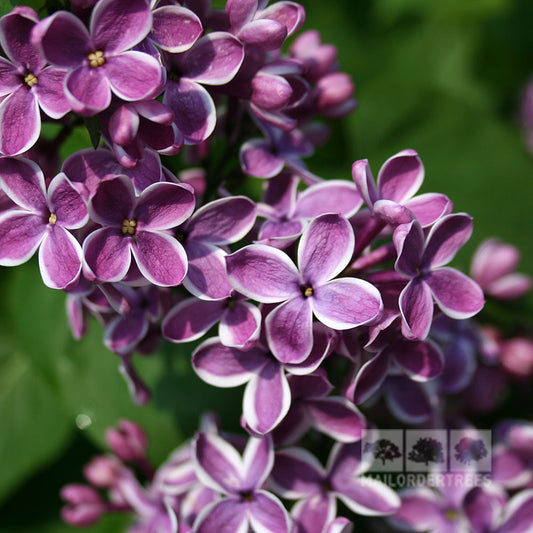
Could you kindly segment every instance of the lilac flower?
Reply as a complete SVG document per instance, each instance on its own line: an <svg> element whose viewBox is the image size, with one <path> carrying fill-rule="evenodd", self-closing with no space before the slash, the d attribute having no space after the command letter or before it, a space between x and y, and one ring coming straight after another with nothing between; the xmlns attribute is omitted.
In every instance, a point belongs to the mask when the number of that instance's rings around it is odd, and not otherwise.
<svg viewBox="0 0 533 533"><path fill-rule="evenodd" d="M96 278L103 281L120 281L125 277L130 267L132 254L141 273L150 282L160 286L172 286L181 284L187 272L187 257L180 243L165 231L180 225L194 210L194 197L190 188L184 184L164 183L156 183L146 188L137 199L131 180L125 176L118 177L101 181L89 205L92 218L103 227L91 233L84 241L84 254L88 266Z"/></svg>
<svg viewBox="0 0 533 533"><path fill-rule="evenodd" d="M226 252L222 250L224 246L238 241L250 231L255 221L256 215L256 206L251 200L244 196L237 196L218 199L203 206L195 212L191 218L182 226L176 232L177 237L183 245L187 253L189 264L189 269L183 285L194 295L199 298L209 300L219 300L229 298L233 290L227 279L225 265Z"/></svg>
<svg viewBox="0 0 533 533"><path fill-rule="evenodd" d="M394 234L394 241L398 256L395 266L397 271L411 279L401 294L399 302L403 319L402 332L407 338L423 340L427 335L431 326L433 315L433 298L444 314L455 319L466 319L476 314L483 308L484 302L482 290L474 281L455 269L442 266L449 262L470 236L472 231L472 221L468 215L460 213L443 217L432 227L426 239L419 223L415 221L398 227Z"/></svg>
<svg viewBox="0 0 533 533"><path fill-rule="evenodd" d="M45 67L46 61L30 42L30 33L39 20L37 14L30 7L17 7L0 19L0 44L10 61L0 58L0 100L0 152L6 155L15 155L27 151L39 138L41 127L40 108L51 118L58 119L67 113L70 107L63 93L63 82L66 72L54 67Z"/></svg>
<svg viewBox="0 0 533 533"><path fill-rule="evenodd" d="M274 464L274 453L271 440L267 437L261 439L250 437L241 459L235 448L218 436L205 433L198 433L195 443L195 462L198 476L205 485L225 495L223 498L209 505L201 512L194 525L194 533L211 533L215 531L228 531L243 533L250 529L257 533L289 533L291 526L289 516L281 503L273 494L261 489Z"/></svg>
<svg viewBox="0 0 533 533"><path fill-rule="evenodd" d="M483 242L476 251L472 259L471 270L472 278L478 283L485 293L499 299L512 299L520 297L529 291L531 287L531 276L514 272L520 257L520 252L516 247L499 241L495 239L490 239Z"/></svg>
<svg viewBox="0 0 533 533"><path fill-rule="evenodd" d="M162 324L163 337L175 343L188 342L202 337L215 323L219 322L219 339L226 346L248 349L255 344L259 337L261 321L261 313L255 306L245 301L243 297L234 292L227 298L212 301L189 298L179 303L168 312Z"/></svg>
<svg viewBox="0 0 533 533"><path fill-rule="evenodd" d="M268 219L261 225L258 236L258 242L283 249L293 243L301 233L309 220L325 213L335 213L348 218L354 214L362 204L362 200L353 183L342 180L329 180L311 186L301 193L297 194L298 177L291 173L283 171L277 176L267 181L262 203L259 207L260 215Z"/></svg>
<svg viewBox="0 0 533 533"><path fill-rule="evenodd" d="M130 50L147 35L151 28L152 22L150 8L146 0L99 0L92 12L89 32L75 15L65 11L59 11L39 23L34 29L32 35L32 42L39 47L46 59L52 64L68 70L65 80L65 93L73 109L82 115L93 115L107 108L111 101L111 93L125 101L134 101L146 99L156 95L161 90L163 82L163 71L157 59L145 53Z"/></svg>
<svg viewBox="0 0 533 533"><path fill-rule="evenodd" d="M51 181L47 191L43 173L35 163L25 159L3 158L0 161L0 186L4 191L18 206L0 215L0 265L13 266L27 262L39 248L39 265L43 281L49 287L63 289L73 286L78 279L81 271L83 254L79 243L69 231L84 226L88 220L87 205L63 172L59 174Z"/></svg>
<svg viewBox="0 0 533 533"><path fill-rule="evenodd" d="M68 504L62 508L61 513L62 519L68 524L79 527L91 525L98 521L107 511L107 505L96 490L92 487L82 484L70 484L63 487L61 491L61 498Z"/></svg>
<svg viewBox="0 0 533 533"><path fill-rule="evenodd" d="M281 1L265 8L269 0L228 0L225 9L231 25L231 31L242 41L249 45L262 50L275 50L280 48L287 37L291 35L299 29L305 20L305 13L304 8L295 2Z"/></svg>
<svg viewBox="0 0 533 533"><path fill-rule="evenodd" d="M192 47L183 53L177 54L165 53L164 57L167 68L170 72L162 102L167 105L174 113L176 125L183 136L186 144L197 144L202 142L210 136L216 123L216 112L215 105L210 95L203 85L210 85L217 86L227 84L237 73L242 63L244 56L243 46L238 39L226 32L213 32L197 40Z"/></svg>
<svg viewBox="0 0 533 533"><path fill-rule="evenodd" d="M354 163L352 169L353 178L368 208L385 223L396 224L409 223L415 217L423 228L432 224L441 217L451 212L453 206L451 202L445 195L432 193L428 193L414 197L424 180L424 167L416 151L408 149L402 151L388 159L383 165L379 172L376 186L367 160L359 160Z"/></svg>
<svg viewBox="0 0 533 533"><path fill-rule="evenodd" d="M291 403L291 394L285 371L304 374L313 372L321 362L331 351L333 336L324 330L316 330L316 340L312 351L307 360L297 365L285 365L275 358L263 343L245 351L223 345L217 337L203 342L194 352L192 360L193 368L203 381L218 387L234 387L247 383L243 398L243 421L254 434L263 435L273 430L287 414ZM355 425L359 428L363 426L362 417L358 417Z"/></svg>
<svg viewBox="0 0 533 533"><path fill-rule="evenodd" d="M382 301L378 290L368 282L353 278L334 279L349 262L352 254L354 238L350 224L342 216L327 214L314 219L302 235L298 249L298 261L301 271L297 269L287 255L280 250L263 245L250 245L227 257L227 269L230 282L240 292L251 298L264 303L281 303L266 318L266 335L271 350L280 361L295 364L303 361L309 354L313 344L312 327L313 314L324 324L336 330L348 329L368 323L378 317L382 309Z"/></svg>
<svg viewBox="0 0 533 533"><path fill-rule="evenodd" d="M276 453L275 463L270 480L272 486L283 498L300 500L290 512L298 526L298 533L321 533L326 530L325 526L336 517L336 499L340 499L350 510L357 514L375 516L391 514L399 508L400 502L398 495L382 482L361 476L371 465L361 461L361 443L354 444L336 444L332 449L325 470L312 454L301 448L287 448Z"/></svg>

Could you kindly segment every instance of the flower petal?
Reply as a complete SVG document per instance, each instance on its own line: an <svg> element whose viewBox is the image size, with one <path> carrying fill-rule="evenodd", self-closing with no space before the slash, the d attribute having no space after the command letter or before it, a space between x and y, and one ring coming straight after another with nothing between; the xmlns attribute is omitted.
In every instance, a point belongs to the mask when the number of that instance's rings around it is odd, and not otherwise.
<svg viewBox="0 0 533 533"><path fill-rule="evenodd" d="M399 273L409 277L414 277L417 273L421 263L425 240L423 230L418 222L414 221L407 224L402 224L395 229L393 236L393 241L398 255L395 265L395 270Z"/></svg>
<svg viewBox="0 0 533 533"><path fill-rule="evenodd" d="M369 164L367 159L355 161L352 167L352 176L357 188L363 199L367 207L371 209L375 201L379 200L379 196Z"/></svg>
<svg viewBox="0 0 533 533"><path fill-rule="evenodd" d="M310 300L302 297L295 297L278 306L269 313L265 321L266 334L269 346L274 356L280 361L284 363L297 364L303 362L311 352L313 344L312 321L312 312Z"/></svg>
<svg viewBox="0 0 533 533"><path fill-rule="evenodd" d="M264 18L278 21L286 26L288 36L293 35L303 24L305 20L305 12L304 7L295 2L285 1L278 1L256 14L256 18Z"/></svg>
<svg viewBox="0 0 533 533"><path fill-rule="evenodd" d="M335 486L336 494L346 506L354 512L361 515L368 516L379 516L392 514L397 511L401 503L399 496L390 488L385 484L375 479L362 477L364 478L353 479L341 486Z"/></svg>
<svg viewBox="0 0 533 533"><path fill-rule="evenodd" d="M246 509L246 505L233 498L218 500L212 503L202 510L194 524L194 529L195 533L212 533L216 531L221 533L225 532L238 533L247 533L249 529Z"/></svg>
<svg viewBox="0 0 533 533"><path fill-rule="evenodd" d="M219 326L219 333L221 341L224 345L245 348L252 346L259 338L261 323L261 313L257 307L248 302L236 301L233 306L226 309Z"/></svg>
<svg viewBox="0 0 533 533"><path fill-rule="evenodd" d="M95 194L89 204L89 211L92 219L96 222L105 226L111 225L120 228L123 220L132 218L135 200L135 192L130 179L124 175L120 175L113 178L100 181Z"/></svg>
<svg viewBox="0 0 533 533"><path fill-rule="evenodd" d="M83 256L81 247L77 240L66 230L57 225L49 225L48 233L42 242L39 252L39 265L41 274L43 281L48 287L60 289L68 288L78 277L81 271Z"/></svg>
<svg viewBox="0 0 533 533"><path fill-rule="evenodd" d="M281 364L272 360L268 360L261 370L250 381L245 390L243 401L243 415L246 423L255 434L265 435L273 430L285 416L290 408L291 398L290 389Z"/></svg>
<svg viewBox="0 0 533 533"><path fill-rule="evenodd" d="M400 310L403 318L402 325L402 332L405 337L411 340L417 339L422 341L427 337L432 323L433 315L433 303L432 292L427 283L416 278L409 282L407 286L402 291L400 295L399 302Z"/></svg>
<svg viewBox="0 0 533 533"><path fill-rule="evenodd" d="M317 494L301 500L292 508L291 514L299 529L295 531L309 533L323 533L330 530L325 527L336 517L336 500L332 495L327 496L323 494Z"/></svg>
<svg viewBox="0 0 533 533"><path fill-rule="evenodd" d="M291 522L288 514L282 504L275 496L268 492L264 491L259 491L254 495L254 499L248 505L248 515L252 529L255 533L289 533L291 530Z"/></svg>
<svg viewBox="0 0 533 533"><path fill-rule="evenodd" d="M346 219L336 214L324 214L314 219L302 234L298 249L298 263L305 283L316 285L329 280L338 275L348 264L352 256L354 245L354 236L352 227Z"/></svg>
<svg viewBox="0 0 533 533"><path fill-rule="evenodd" d="M453 203L448 197L442 194L434 193L426 193L412 198L404 203L405 207L412 211L420 224L424 228L430 226L442 217L451 213L453 208Z"/></svg>
<svg viewBox="0 0 533 533"><path fill-rule="evenodd" d="M240 350L222 345L217 337L205 341L194 351L192 359L193 368L202 380L217 387L228 388L239 386L249 381L267 361L267 356L263 350L255 348L245 352Z"/></svg>
<svg viewBox="0 0 533 533"><path fill-rule="evenodd" d="M152 12L153 18L152 30L149 37L162 49L174 53L181 53L190 48L202 34L203 30L201 22L197 15L190 10L180 6L174 5L170 5L157 8Z"/></svg>
<svg viewBox="0 0 533 533"><path fill-rule="evenodd" d="M384 350L376 355L362 366L358 372L353 387L353 395L354 403L358 404L362 403L368 399L380 389L388 374L390 359L386 350Z"/></svg>
<svg viewBox="0 0 533 533"><path fill-rule="evenodd" d="M425 381L433 379L442 374L444 365L444 357L438 345L430 341L417 341L413 342L405 340L398 340L388 349L391 350L397 363L407 372L411 379L418 381Z"/></svg>
<svg viewBox="0 0 533 533"><path fill-rule="evenodd" d="M107 348L114 353L123 354L131 353L137 345L145 336L148 331L149 324L145 313L131 313L124 316L117 315L108 325L105 330L104 343Z"/></svg>
<svg viewBox="0 0 533 533"><path fill-rule="evenodd" d="M245 142L241 147L240 152L240 160L242 171L249 175L262 178L271 178L278 175L282 170L285 164L284 159L274 153L270 144L262 139L253 139Z"/></svg>
<svg viewBox="0 0 533 533"><path fill-rule="evenodd" d="M248 490L252 491L263 485L269 475L274 463L274 453L272 441L270 437L258 438L250 437L247 443L243 455L243 462L246 480L248 486Z"/></svg>
<svg viewBox="0 0 533 533"><path fill-rule="evenodd" d="M441 503L436 493L425 486L420 488L402 490L400 494L401 498L401 506L390 519L391 523L403 529L406 527L415 528L419 531L423 531L430 530L438 526L442 521Z"/></svg>
<svg viewBox="0 0 533 533"><path fill-rule="evenodd" d="M392 376L388 378L384 391L388 406L394 416L400 420L409 424L420 424L427 420L432 414L432 409L430 401L426 392L420 384L402 376Z"/></svg>
<svg viewBox="0 0 533 533"><path fill-rule="evenodd" d="M226 257L227 272L230 283L241 293L262 303L276 303L300 295L300 278L298 270L286 254L281 251L265 245L249 245Z"/></svg>
<svg viewBox="0 0 533 533"><path fill-rule="evenodd" d="M260 50L277 50L282 46L287 36L287 30L284 24L274 20L262 19L248 22L238 34L239 39L249 45Z"/></svg>
<svg viewBox="0 0 533 533"><path fill-rule="evenodd" d="M443 267L432 271L426 281L440 309L448 316L457 320L468 318L474 316L483 308L484 302L483 292L479 286L467 276L455 269L447 267Z"/></svg>
<svg viewBox="0 0 533 533"><path fill-rule="evenodd" d="M66 75L66 71L50 66L41 71L38 78L38 83L33 88L36 97L40 107L49 117L56 119L63 117L70 109L70 105L66 97L64 90L64 82Z"/></svg>
<svg viewBox="0 0 533 533"><path fill-rule="evenodd" d="M11 210L0 215L0 265L5 266L15 266L24 263L30 259L39 247L46 233L46 226L43 222L40 216L17 210Z"/></svg>
<svg viewBox="0 0 533 533"><path fill-rule="evenodd" d="M368 323L379 316L383 308L382 300L378 289L368 282L353 278L339 278L315 288L313 297L311 298L314 315L324 324L336 330L348 329Z"/></svg>
<svg viewBox="0 0 533 533"><path fill-rule="evenodd" d="M60 173L53 178L49 185L48 194L51 210L57 217L57 223L68 229L77 229L83 227L87 222L89 218L86 203L68 179L64 173Z"/></svg>
<svg viewBox="0 0 533 533"><path fill-rule="evenodd" d="M69 71L65 79L65 93L71 106L74 111L85 116L88 115L93 115L107 108L111 101L111 94L108 80L102 68L91 68L85 64L73 70Z"/></svg>

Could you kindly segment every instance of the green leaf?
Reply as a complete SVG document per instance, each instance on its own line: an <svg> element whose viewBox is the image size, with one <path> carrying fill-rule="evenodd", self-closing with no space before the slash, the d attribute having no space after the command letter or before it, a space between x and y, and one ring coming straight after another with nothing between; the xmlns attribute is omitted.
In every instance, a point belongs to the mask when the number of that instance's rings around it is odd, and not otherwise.
<svg viewBox="0 0 533 533"><path fill-rule="evenodd" d="M86 127L89 134L92 145L95 150L99 146L101 137L101 132L100 121L98 117L94 116L90 117L84 117L84 123Z"/></svg>

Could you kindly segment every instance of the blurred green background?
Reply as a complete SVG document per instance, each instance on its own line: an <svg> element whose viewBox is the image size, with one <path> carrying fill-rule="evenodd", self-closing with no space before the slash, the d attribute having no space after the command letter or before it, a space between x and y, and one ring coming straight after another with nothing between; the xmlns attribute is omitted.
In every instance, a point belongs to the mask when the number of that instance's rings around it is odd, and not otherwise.
<svg viewBox="0 0 533 533"><path fill-rule="evenodd" d="M458 258L458 265L468 269L469 254L484 238L496 236L519 247L522 251L521 271L533 274L533 158L526 149L519 118L520 93L533 73L533 3L529 0L447 0L441 3L424 0L303 0L308 15L304 29L319 29L325 41L338 46L341 69L351 74L357 86L358 111L340 123L332 124L333 138L308 162L312 171L324 177L351 179L351 164L355 159L368 158L375 175L386 158L407 147L418 151L427 170L423 190L446 193L455 202L455 211L466 211L474 217L475 235ZM44 288L34 262L15 269L0 269L0 532L66 532L74 530L60 523L58 491L64 483L82 480L81 469L91 456L104 449L103 431L122 417L135 420L146 426L151 442L151 456L157 464L183 439L193 434L200 411L222 405L225 428L237 426L231 403L240 404L240 391L217 391L202 384L190 371L188 359L191 348L166 347L156 357L135 359L137 368L155 390L153 403L143 408L134 406L117 368L118 359L102 347L100 326L92 322L88 336L81 342L73 341L66 325L63 294ZM123 519L110 518L85 531L96 533L120 531ZM8 12L14 2L0 0L1 14Z"/></svg>

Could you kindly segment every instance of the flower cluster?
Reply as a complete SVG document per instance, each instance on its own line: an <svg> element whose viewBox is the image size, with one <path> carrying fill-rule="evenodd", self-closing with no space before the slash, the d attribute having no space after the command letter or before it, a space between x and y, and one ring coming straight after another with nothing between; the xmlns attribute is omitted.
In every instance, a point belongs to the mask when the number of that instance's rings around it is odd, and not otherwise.
<svg viewBox="0 0 533 533"><path fill-rule="evenodd" d="M386 160L374 181L367 159L354 162L351 180L324 180L310 172L303 161L328 135L318 117L339 118L356 108L353 82L338 69L335 47L322 43L317 31L296 34L306 18L303 7L292 1L228 0L224 10L212 9L208 1L140 0L73 0L72 11L58 11L41 20L29 7L18 7L0 19L0 41L3 50L0 113L0 265L13 266L26 262L37 252L43 283L67 293L68 317L75 337L82 338L91 315L104 324L104 344L121 358L121 367L139 404L149 401L151 393L131 363L134 352L153 353L162 340L179 344L202 340L191 350L193 371L209 385L226 388L245 385L240 420L249 440L221 434L211 422L155 473L146 458L146 440L140 428L126 421L107 436L115 457L99 457L84 472L91 486L68 486L63 490L65 520L75 525L88 525L107 512L132 511L138 519L131 532L262 532L337 533L350 530L350 520L337 514L337 498L354 514L378 516L405 511L405 502L385 484L359 477L370 467L362 458L361 441L368 428L389 414L404 423L436 425L447 416L448 394L467 394L472 384L499 369L495 377L519 379L533 372L533 344L526 337L510 338L492 326L468 320L483 308L486 296L511 300L530 290L529 277L513 273L519 256L514 248L491 240L476 254L471 277L448 265L471 236L473 225L468 213L454 213L452 201L441 193L417 194L424 179L424 165L415 150L405 149ZM60 161L62 140L85 123L96 147L83 149ZM331 451L325 468L303 442L317 432L322 447ZM42 122L59 124L60 132L53 141L41 136ZM255 195L243 186L247 175L262 179ZM143 486L124 462L136 463L147 483ZM488 409L479 395L470 406ZM290 513L280 499L297 501ZM409 522L408 512L397 518Z"/></svg>

